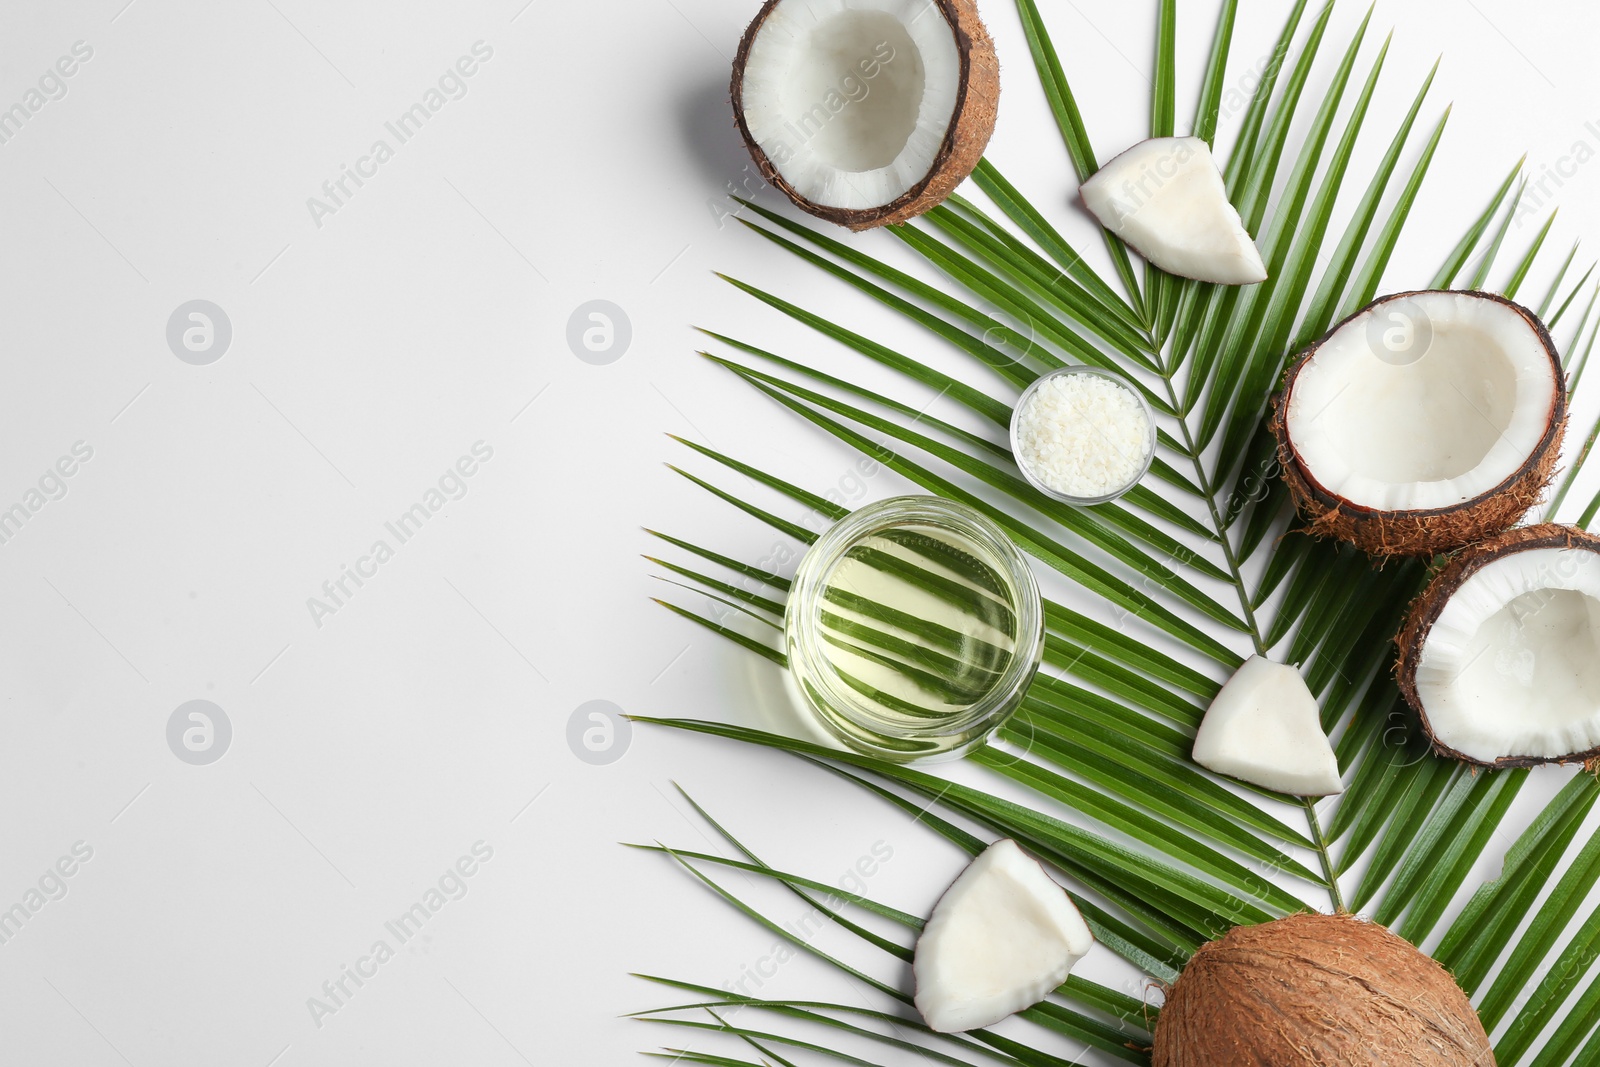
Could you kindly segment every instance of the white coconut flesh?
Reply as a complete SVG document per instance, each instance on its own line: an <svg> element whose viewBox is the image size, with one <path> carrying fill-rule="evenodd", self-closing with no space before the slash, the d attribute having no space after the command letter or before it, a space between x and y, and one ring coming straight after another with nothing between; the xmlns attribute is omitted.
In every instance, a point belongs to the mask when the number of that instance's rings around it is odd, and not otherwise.
<svg viewBox="0 0 1600 1067"><path fill-rule="evenodd" d="M987 847L963 872L940 899L916 944L913 967L916 982L915 1005L929 1026L937 1032L959 1032L988 1026L1040 1002L1066 979L1072 967L1092 948L1093 936L1074 904L1038 863L1009 838Z"/></svg>
<svg viewBox="0 0 1600 1067"><path fill-rule="evenodd" d="M776 169L801 197L819 206L861 211L888 204L914 189L931 172L953 120L960 83L960 57L952 25L929 0L785 0L770 13L751 44L742 84L741 105L750 134Z"/></svg>
<svg viewBox="0 0 1600 1067"><path fill-rule="evenodd" d="M1556 758L1600 748L1600 556L1591 551L1547 546L1499 556L1472 574L1449 598L1424 639L1417 665L1416 690L1435 740L1472 759L1490 763L1501 757Z"/></svg>
<svg viewBox="0 0 1600 1067"><path fill-rule="evenodd" d="M1379 511L1429 510L1455 507L1489 492L1517 473L1537 450L1546 433L1561 386L1539 334L1519 312L1499 301L1457 292L1429 292L1378 303L1345 324L1321 344L1294 380L1284 426L1303 470L1329 495Z"/></svg>
<svg viewBox="0 0 1600 1067"><path fill-rule="evenodd" d="M1317 704L1298 669L1253 655L1237 670L1210 705L1196 735L1192 759L1212 771L1283 793L1301 796L1322 796L1343 792L1336 755L1321 726Z"/></svg>
<svg viewBox="0 0 1600 1067"><path fill-rule="evenodd" d="M1223 284L1248 284L1264 281L1268 275L1259 253L1229 197L1206 141L1189 136L1145 140L1108 162L1080 188L1084 203L1099 221L1156 266L1184 277Z"/></svg>

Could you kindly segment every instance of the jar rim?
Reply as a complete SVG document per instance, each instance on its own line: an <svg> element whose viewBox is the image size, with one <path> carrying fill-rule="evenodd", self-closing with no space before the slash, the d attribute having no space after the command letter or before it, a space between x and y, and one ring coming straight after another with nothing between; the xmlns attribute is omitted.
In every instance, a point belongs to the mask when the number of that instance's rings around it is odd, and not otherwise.
<svg viewBox="0 0 1600 1067"><path fill-rule="evenodd" d="M945 529L973 543L1002 568L1015 601L1016 629L1013 654L992 687L968 707L940 721L934 729L905 729L904 739L943 738L970 732L981 724L985 738L1015 710L1039 666L1043 644L1043 608L1037 580L1025 555L995 522L968 505L934 496L909 495L889 498L868 504L840 519L813 543L796 570L785 612L785 633L792 669L798 665L806 682L798 687L808 702L827 701L828 710L815 709L831 728L830 713L840 715L864 731L891 736L881 719L868 713L863 698L841 680L822 647L821 604L827 581L848 552L867 538L896 527L924 525ZM832 731L850 747L861 747L855 740L836 730ZM873 755L888 756L884 751L873 750ZM947 755L961 755L965 748Z"/></svg>

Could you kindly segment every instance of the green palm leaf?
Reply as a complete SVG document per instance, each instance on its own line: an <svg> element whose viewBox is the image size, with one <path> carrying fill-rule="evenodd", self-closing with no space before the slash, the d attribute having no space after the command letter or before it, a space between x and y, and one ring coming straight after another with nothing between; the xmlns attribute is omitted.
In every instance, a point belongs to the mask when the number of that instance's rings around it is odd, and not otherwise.
<svg viewBox="0 0 1600 1067"><path fill-rule="evenodd" d="M1580 914L1600 880L1600 839L1586 832L1600 786L1578 774L1518 837L1495 881L1472 881L1532 773L1469 771L1434 757L1388 676L1393 631L1427 574L1418 561L1378 568L1356 551L1305 537L1272 473L1273 444L1262 425L1267 396L1294 352L1378 294L1444 135L1450 110L1424 121L1432 71L1386 131L1377 132L1388 43L1368 44L1368 15L1325 63L1333 5L1320 7L1302 30L1306 0L1293 7L1223 165L1228 189L1269 264L1270 280L1246 289L1200 284L1147 267L1141 282L1126 247L1103 231L1113 275L1103 278L989 159L979 164L970 190L892 234L883 255L751 202L745 226L783 253L902 321L917 339L893 345L747 282L727 279L741 294L889 375L886 387L711 331L712 359L769 401L923 490L977 507L1074 588L1071 604L1046 600L1046 668L996 742L968 759L1006 793L743 727L686 719L645 721L791 753L827 767L972 854L995 832L1013 837L1061 871L1101 943L1158 981L1170 981L1195 947L1231 926L1310 907L1361 909L1434 954L1476 999L1502 1064L1584 1062L1600 1053L1600 979L1585 981L1600 952L1600 920ZM1018 477L1003 438L1017 394L1041 372L1070 362L1113 368L1127 377L1158 412L1159 446L1152 482L1115 504L1079 511L1043 498ZM1298 664L1318 699L1348 787L1344 797L1315 804L1220 780L1187 758L1200 713L1224 676L1252 651ZM944 1043L904 1016L818 1002L764 1001L673 981L705 998L680 1010L751 1009L777 1021L948 1062L1057 1063L1063 1036L1113 1059L1145 1063L1150 1022L1136 999L1075 979L1028 1019L1041 1028L1037 1044L985 1035ZM1577 248L1547 268L1551 217L1508 265L1501 262L1522 191L1520 161L1444 255L1430 287L1489 287L1513 297L1553 269L1539 307L1559 335L1576 392L1600 327L1592 267L1571 284ZM784 575L685 539L654 535L694 562L651 559L684 594L705 600L671 609L782 666L775 631L789 586ZM745 480L736 492L712 474L680 474L802 547L845 509L822 496L706 445L684 442L701 462ZM904 964L906 945L827 905L823 883L775 871L712 822L743 859L660 849L733 906L770 929L777 924L706 876L708 864L773 879L823 911L877 963ZM1073 174L1081 181L1100 167L1062 61L1035 0L1016 0L1017 14ZM860 620L843 629L863 654L890 657L932 681L949 676L938 631L852 603ZM1150 134L1177 134L1179 11L1175 0L1158 5ZM1195 103L1193 135L1214 141L1238 10L1230 0L1219 15ZM727 1033L776 1063L775 1046L855 1064L869 1061L786 1033L663 1011L651 1017L682 1029ZM1545 510L1559 515L1600 432L1599 419L1574 441L1578 454ZM904 992L854 963L801 947L904 1006ZM872 918L914 931L916 919L882 902L846 901ZM907 354L930 342L974 373ZM1367 175L1354 172L1370 138L1386 146ZM688 1062L746 1062L695 1053ZM1600 513L1598 494L1578 520Z"/></svg>

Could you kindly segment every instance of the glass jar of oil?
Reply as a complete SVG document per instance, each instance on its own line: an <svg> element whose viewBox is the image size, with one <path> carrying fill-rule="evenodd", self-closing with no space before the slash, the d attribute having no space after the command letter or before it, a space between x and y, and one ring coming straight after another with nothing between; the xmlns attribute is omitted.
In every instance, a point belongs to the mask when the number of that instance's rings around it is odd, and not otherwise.
<svg viewBox="0 0 1600 1067"><path fill-rule="evenodd" d="M806 702L832 734L853 750L900 762L958 757L978 746L1016 710L1040 663L1044 641L1040 590L1025 557L997 525L972 508L936 497L907 496L870 504L840 520L817 540L799 565L785 611L789 669Z"/></svg>

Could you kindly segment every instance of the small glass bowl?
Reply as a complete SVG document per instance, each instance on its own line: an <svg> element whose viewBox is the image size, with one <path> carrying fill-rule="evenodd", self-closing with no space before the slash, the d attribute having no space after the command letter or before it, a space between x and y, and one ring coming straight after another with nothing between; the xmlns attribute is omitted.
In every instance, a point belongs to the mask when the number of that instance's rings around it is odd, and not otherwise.
<svg viewBox="0 0 1600 1067"><path fill-rule="evenodd" d="M1041 663L1044 633L1042 604L1038 584L1025 556L997 525L970 507L935 497L907 495L867 505L840 520L817 540L799 564L789 596L784 620L790 673L803 698L830 733L852 750L895 762L952 760L978 747L1017 710ZM980 668L988 680L968 703L916 704L918 696L937 697L934 692L914 686L894 692L868 685L886 700L870 699L840 665L840 593L882 608L878 600L859 591L876 586L882 596L899 589L908 556L915 575L911 600L897 600L904 621L927 628L929 636L919 636L897 625L866 616L864 626L880 628L876 640L905 643L892 656L929 656L960 671L989 655L995 665ZM976 615L940 604L918 614L918 597L930 578L946 581L945 595L967 600L1011 626L1008 651L990 635L1004 633ZM938 555L970 568L991 583L989 596L975 595L962 583L948 584L949 575L960 573L937 562ZM957 652L940 645L939 640L956 640ZM905 680L908 672L890 671L888 676ZM863 626L863 616L854 615L847 621Z"/></svg>
<svg viewBox="0 0 1600 1067"><path fill-rule="evenodd" d="M1028 483L1043 494L1055 500L1078 506L1086 506L1109 502L1127 493L1145 476L1154 460L1157 437L1157 430L1153 413L1145 398L1120 375L1102 369L1084 366L1072 366L1057 369L1040 376L1024 390L1013 411L1009 429L1010 444L1017 468ZM1022 414L1036 393L1046 381L1073 375L1100 377L1113 382L1131 395L1143 410L1149 429L1144 460L1136 475L1124 485L1111 492L1098 496L1079 497L1057 491L1040 480L1023 459L1019 436Z"/></svg>

